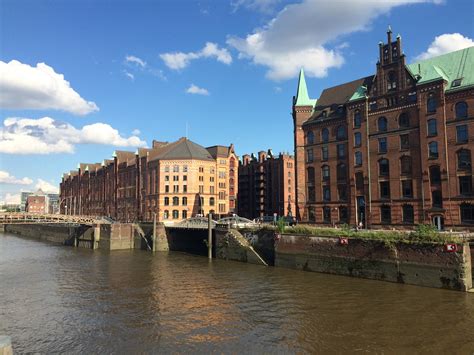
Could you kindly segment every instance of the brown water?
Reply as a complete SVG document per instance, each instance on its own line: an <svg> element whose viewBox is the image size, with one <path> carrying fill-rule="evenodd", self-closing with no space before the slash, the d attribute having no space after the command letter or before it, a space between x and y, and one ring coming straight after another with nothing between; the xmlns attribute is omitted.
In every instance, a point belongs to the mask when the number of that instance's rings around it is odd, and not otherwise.
<svg viewBox="0 0 474 355"><path fill-rule="evenodd" d="M474 294L411 286L216 260L209 262L206 258L177 253L152 253L141 251L117 251L109 253L54 245L0 233L0 333L11 335L16 353L185 353L355 353L404 353L409 352L474 354Z"/></svg>

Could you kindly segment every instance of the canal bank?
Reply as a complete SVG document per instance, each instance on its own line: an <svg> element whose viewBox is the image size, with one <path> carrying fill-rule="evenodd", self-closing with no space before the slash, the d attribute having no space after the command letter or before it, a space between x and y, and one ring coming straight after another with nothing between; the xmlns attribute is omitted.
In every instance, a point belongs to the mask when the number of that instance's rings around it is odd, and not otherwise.
<svg viewBox="0 0 474 355"><path fill-rule="evenodd" d="M434 289L312 272L303 272L286 268L263 267L251 264L198 257L183 253L152 253L135 250L108 251L56 246L27 238L21 238L7 233L0 236L0 334L10 335L15 354L39 354L180 353L240 353L315 354L345 353L392 354L420 353L429 354L473 354L474 342L468 331L474 327L474 294Z"/></svg>
<svg viewBox="0 0 474 355"><path fill-rule="evenodd" d="M472 255L474 248L470 248L469 243L455 243L448 249L445 244L400 241L374 240L354 237L318 236L291 234L276 234L275 230L267 228L254 229L244 228L237 230L224 225L218 225L214 230L213 246L215 258L265 265L370 279L461 291L470 291L473 286ZM6 225L5 231L39 239L70 245L77 245L89 248L93 245L106 250L143 249L151 250L153 246L153 224L136 225L116 223L118 224L103 224L100 228L68 227L56 225ZM158 224L156 228L156 251L181 251L199 255L207 255L207 230L175 229Z"/></svg>

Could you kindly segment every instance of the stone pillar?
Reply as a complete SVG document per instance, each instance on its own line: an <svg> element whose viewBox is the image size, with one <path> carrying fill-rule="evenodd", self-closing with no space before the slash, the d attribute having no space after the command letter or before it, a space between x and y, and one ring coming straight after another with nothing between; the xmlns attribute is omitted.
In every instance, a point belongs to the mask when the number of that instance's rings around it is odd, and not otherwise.
<svg viewBox="0 0 474 355"><path fill-rule="evenodd" d="M12 345L11 344L11 340L9 336L1 335L0 336L0 355L12 355L13 353Z"/></svg>
<svg viewBox="0 0 474 355"><path fill-rule="evenodd" d="M93 236L92 245L92 249L96 249L100 240L100 224L98 224L94 226Z"/></svg>

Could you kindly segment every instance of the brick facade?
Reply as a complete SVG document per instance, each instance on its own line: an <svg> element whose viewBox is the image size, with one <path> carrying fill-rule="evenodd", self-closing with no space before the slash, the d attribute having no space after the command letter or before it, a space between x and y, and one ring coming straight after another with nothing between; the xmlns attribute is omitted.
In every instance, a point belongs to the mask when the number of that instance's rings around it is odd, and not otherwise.
<svg viewBox="0 0 474 355"><path fill-rule="evenodd" d="M274 212L281 216L294 215L295 211L294 186L295 188L294 169L294 157L288 154L281 153L274 157L270 149L267 153L260 151L257 156L247 154L242 156L242 160L239 164L239 192L238 197L239 205L238 212L239 216L245 217L251 219L266 216L273 216Z"/></svg>
<svg viewBox="0 0 474 355"><path fill-rule="evenodd" d="M156 212L158 221L173 221L185 219L197 215L206 215L210 212L217 216L224 216L236 212L236 198L238 190L238 158L234 151L234 147L216 146L204 148L184 138L172 143L154 142L151 149L139 149L135 152L115 151L111 160L104 160L102 164L79 164L78 169L64 175L60 187L60 206L62 214L108 216L120 221L152 221Z"/></svg>
<svg viewBox="0 0 474 355"><path fill-rule="evenodd" d="M325 224L348 223L354 225L361 223L366 227L383 228L404 228L423 223L431 223L445 228L464 229L474 225L474 200L472 190L471 153L474 148L474 124L473 47L409 65L405 64L400 35L393 41L390 29L387 33L387 43L380 43L376 74L324 90L313 107L297 97L293 97L293 113L296 166L297 213L300 220Z"/></svg>

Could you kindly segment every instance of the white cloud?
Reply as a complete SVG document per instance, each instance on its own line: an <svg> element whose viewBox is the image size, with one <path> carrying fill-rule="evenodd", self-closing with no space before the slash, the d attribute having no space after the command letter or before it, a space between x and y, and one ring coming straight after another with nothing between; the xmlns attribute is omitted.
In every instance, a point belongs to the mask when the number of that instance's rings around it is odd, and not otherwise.
<svg viewBox="0 0 474 355"><path fill-rule="evenodd" d="M34 67L20 62L15 59L7 63L0 61L0 97L0 107L6 109L50 109L66 111L78 115L83 115L100 110L94 102L85 100L75 91L71 87L69 82L64 79L64 75L56 73L53 68L44 63L39 63Z"/></svg>
<svg viewBox="0 0 474 355"><path fill-rule="evenodd" d="M3 127L0 127L0 152L11 154L40 154L63 153L73 153L75 144L97 144L110 145L124 147L138 147L145 146L146 142L140 139L136 134L129 137L124 137L114 128L108 124L102 123L94 123L78 129L68 123L55 120L49 117L44 117L39 119L19 118L8 118L4 120Z"/></svg>
<svg viewBox="0 0 474 355"><path fill-rule="evenodd" d="M132 55L129 55L125 57L125 61L128 63L131 63L143 68L146 67L147 63L140 58Z"/></svg>
<svg viewBox="0 0 474 355"><path fill-rule="evenodd" d="M192 94L204 95L208 96L209 94L208 90L203 88L201 88L193 84L191 84L189 88L186 91L187 93Z"/></svg>
<svg viewBox="0 0 474 355"><path fill-rule="evenodd" d="M10 174L9 172L0 170L0 184L4 184L23 185L29 185L33 183L33 180L27 177L26 177L19 179L11 175Z"/></svg>
<svg viewBox="0 0 474 355"><path fill-rule="evenodd" d="M135 78L133 74L126 71L124 71L125 76L126 76L131 80L133 81Z"/></svg>
<svg viewBox="0 0 474 355"><path fill-rule="evenodd" d="M40 179L36 180L38 181L35 187L37 190L40 189L44 192L47 193L59 193L59 187L56 185L54 185L44 180Z"/></svg>
<svg viewBox="0 0 474 355"><path fill-rule="evenodd" d="M141 131L139 129L135 129L132 131L132 135L135 136L136 136L140 135Z"/></svg>
<svg viewBox="0 0 474 355"><path fill-rule="evenodd" d="M426 51L416 57L416 60L421 60L426 59L469 47L474 46L474 42L471 38L465 37L459 33L453 33L451 34L443 34L439 36L435 37L434 41L430 45Z"/></svg>
<svg viewBox="0 0 474 355"><path fill-rule="evenodd" d="M276 5L282 1L280 0L235 0L230 2L234 12L238 10L242 7L244 7L250 10L256 11L267 14L274 12Z"/></svg>
<svg viewBox="0 0 474 355"><path fill-rule="evenodd" d="M19 194L14 194L6 193L6 194L3 201L0 202L0 205L7 204L20 204L21 200L21 195Z"/></svg>
<svg viewBox="0 0 474 355"><path fill-rule="evenodd" d="M239 58L248 58L255 64L264 66L268 68L266 76L273 80L281 80L295 77L302 66L308 75L315 77L325 77L330 68L338 68L345 62L341 50L345 46L334 43L340 37L353 32L367 30L373 20L379 16L388 13L392 8L403 5L419 3L439 3L441 0L340 0L336 1L318 0L305 0L300 3L288 5L263 27L255 30L244 38L234 36L228 37L227 44L239 51ZM334 45L333 49L327 47Z"/></svg>
<svg viewBox="0 0 474 355"><path fill-rule="evenodd" d="M232 63L232 57L228 50L224 48L220 48L217 44L211 42L207 42L203 48L198 52L190 52L186 53L182 52L166 53L160 54L160 58L164 61L165 65L174 70L178 70L183 69L189 65L191 61L201 58L214 58L218 61L228 65Z"/></svg>

